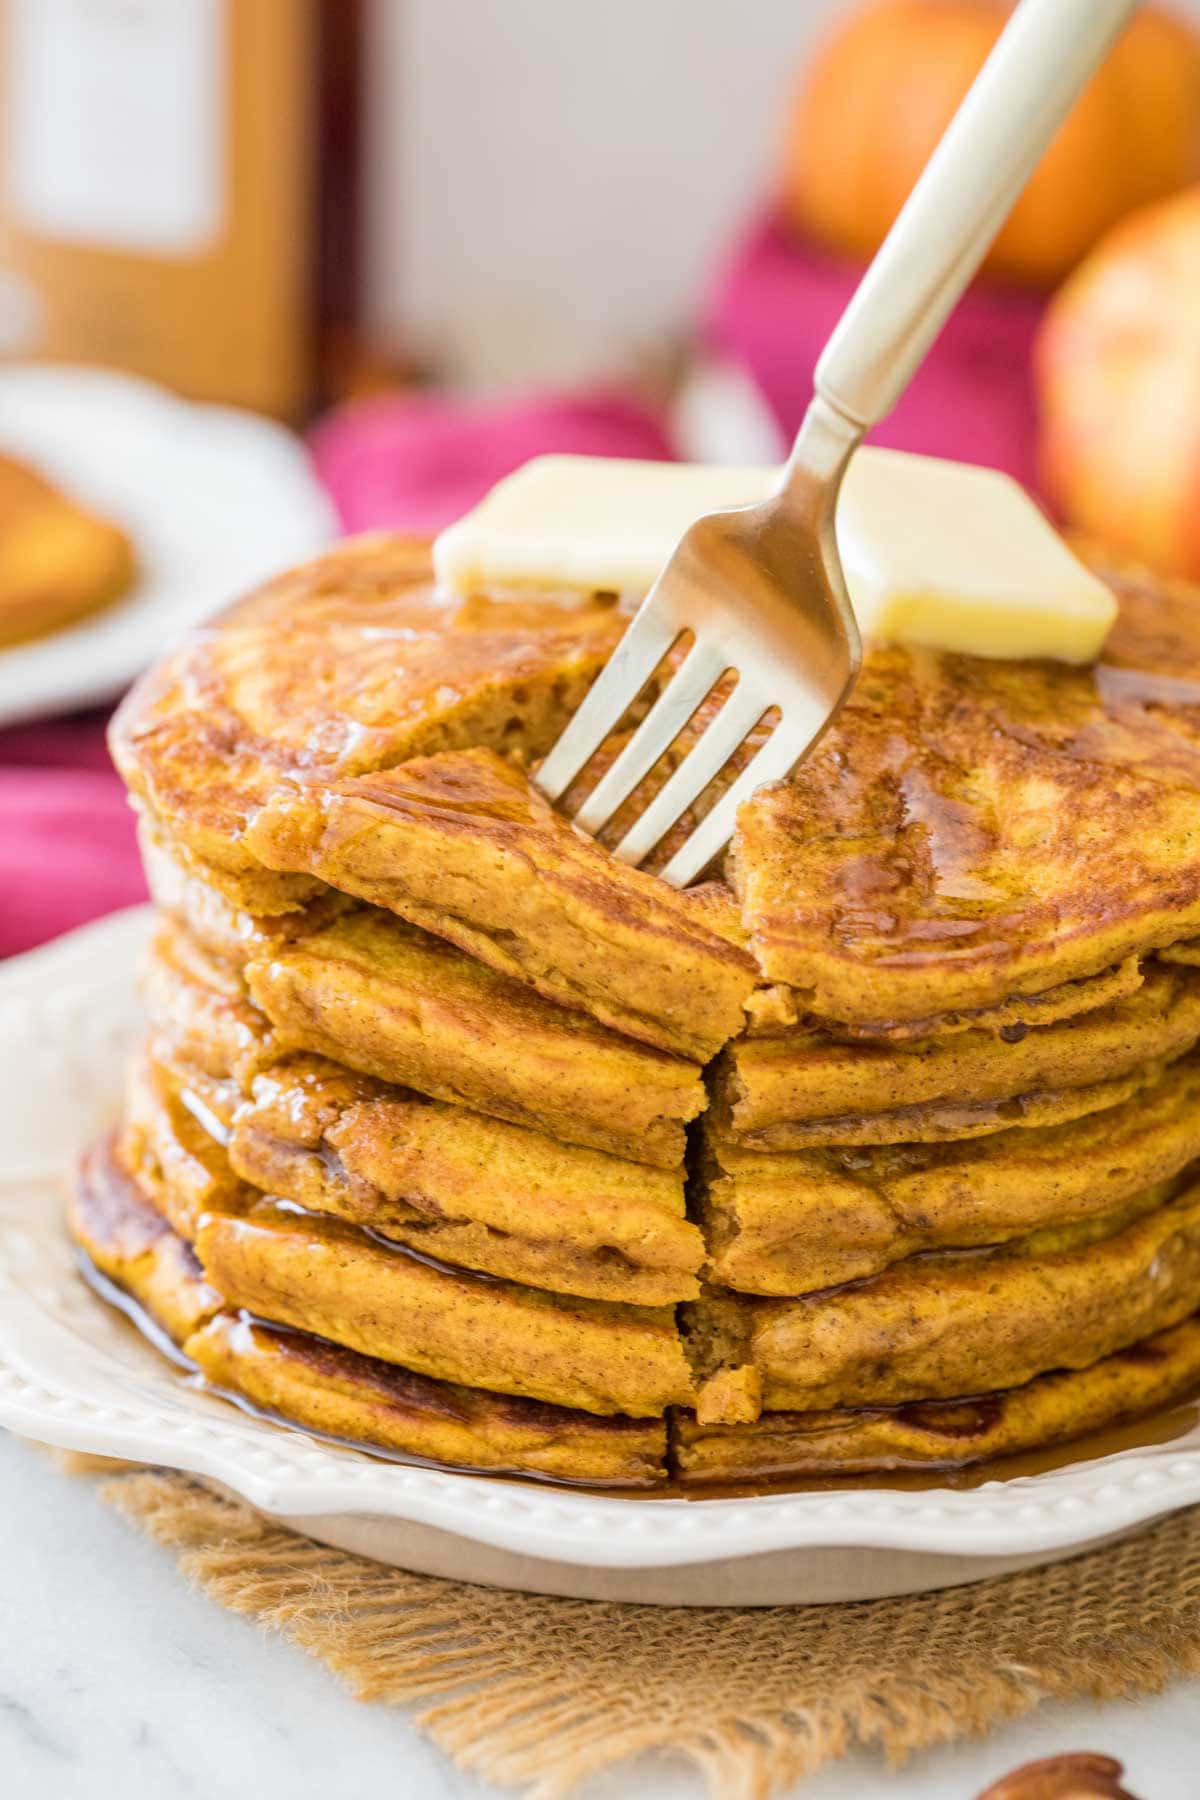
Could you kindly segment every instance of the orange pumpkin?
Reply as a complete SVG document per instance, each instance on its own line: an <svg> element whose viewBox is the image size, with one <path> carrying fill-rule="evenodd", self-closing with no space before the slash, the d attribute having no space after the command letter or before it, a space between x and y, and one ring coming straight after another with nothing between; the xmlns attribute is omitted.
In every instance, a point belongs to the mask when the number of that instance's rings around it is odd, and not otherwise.
<svg viewBox="0 0 1200 1800"><path fill-rule="evenodd" d="M786 213L798 229L833 248L864 258L874 253L1012 10L1005 0L877 0L851 16L817 53L793 109L784 163L782 197ZM1065 122L983 265L988 274L1026 284L1052 285L1076 264L1108 227L1133 208L1176 191L1200 174L1200 36L1180 19L1156 7L1138 14Z"/></svg>
<svg viewBox="0 0 1200 1800"><path fill-rule="evenodd" d="M1035 357L1042 425L1040 452L1044 488L1070 523L1109 546L1167 574L1200 579L1200 185L1126 218L1105 238L1054 297L1040 331Z"/></svg>

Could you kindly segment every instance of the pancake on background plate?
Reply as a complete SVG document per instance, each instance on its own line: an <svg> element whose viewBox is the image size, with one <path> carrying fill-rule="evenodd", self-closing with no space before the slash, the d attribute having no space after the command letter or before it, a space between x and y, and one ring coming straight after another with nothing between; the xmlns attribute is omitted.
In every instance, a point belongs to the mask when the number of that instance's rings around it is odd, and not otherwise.
<svg viewBox="0 0 1200 1800"><path fill-rule="evenodd" d="M119 598L131 586L136 568L133 546L125 532L66 496L35 470L13 458L0 454L0 648L46 635L88 616Z"/></svg>

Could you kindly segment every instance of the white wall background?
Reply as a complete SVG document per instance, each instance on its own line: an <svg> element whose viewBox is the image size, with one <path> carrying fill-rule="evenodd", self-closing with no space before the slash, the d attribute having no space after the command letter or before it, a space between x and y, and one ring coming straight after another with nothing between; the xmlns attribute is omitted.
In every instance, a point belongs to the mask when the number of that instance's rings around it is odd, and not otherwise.
<svg viewBox="0 0 1200 1800"><path fill-rule="evenodd" d="M690 299L738 222L769 183L787 96L811 40L847 0L447 0L374 0L374 53L381 103L374 108L371 293L375 324L387 335L436 352L463 378L495 382L542 377L561 380L605 366L686 321ZM1200 20L1200 0L1180 4Z"/></svg>

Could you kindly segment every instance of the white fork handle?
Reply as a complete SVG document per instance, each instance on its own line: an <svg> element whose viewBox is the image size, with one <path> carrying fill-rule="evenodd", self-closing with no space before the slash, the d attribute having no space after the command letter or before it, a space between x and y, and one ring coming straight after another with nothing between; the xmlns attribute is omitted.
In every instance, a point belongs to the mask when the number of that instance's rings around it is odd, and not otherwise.
<svg viewBox="0 0 1200 1800"><path fill-rule="evenodd" d="M816 393L862 429L885 417L903 393L1063 119L1133 12L1138 0L1022 0L917 182L829 340L815 371Z"/></svg>

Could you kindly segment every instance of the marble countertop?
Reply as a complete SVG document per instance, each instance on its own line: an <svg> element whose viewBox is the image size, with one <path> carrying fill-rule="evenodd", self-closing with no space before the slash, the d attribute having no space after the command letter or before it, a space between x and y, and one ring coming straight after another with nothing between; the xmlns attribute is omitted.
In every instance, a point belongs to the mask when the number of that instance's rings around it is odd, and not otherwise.
<svg viewBox="0 0 1200 1800"><path fill-rule="evenodd" d="M0 1435L0 1790L24 1800L90 1800L119 1793L123 1800L228 1800L328 1800L375 1793L433 1800L486 1800L497 1791L460 1772L423 1740L400 1711L355 1703L322 1667L190 1590L166 1553L125 1523L99 1499L89 1478L63 1476L36 1449ZM1070 1748L1102 1750L1125 1760L1130 1788L1143 1800L1194 1800L1200 1732L1200 1680L1138 1705L1057 1705L980 1743L928 1753L897 1774L860 1755L802 1785L803 1800L971 1800L987 1782L1022 1760ZM702 1800L703 1784L679 1762L643 1761L594 1781L580 1800Z"/></svg>

